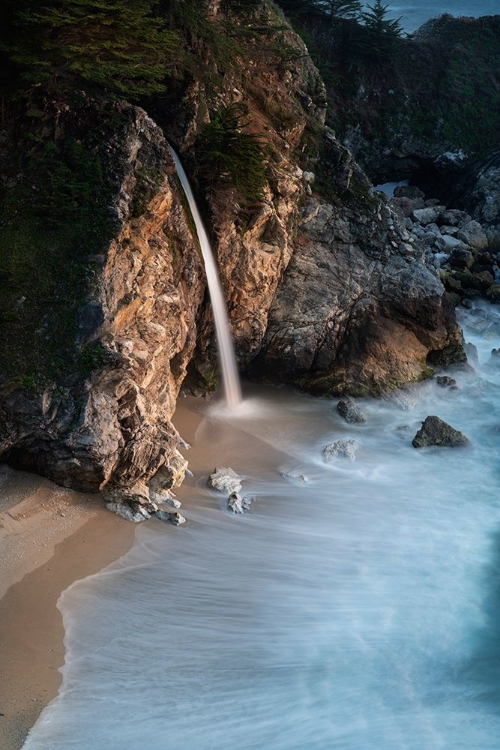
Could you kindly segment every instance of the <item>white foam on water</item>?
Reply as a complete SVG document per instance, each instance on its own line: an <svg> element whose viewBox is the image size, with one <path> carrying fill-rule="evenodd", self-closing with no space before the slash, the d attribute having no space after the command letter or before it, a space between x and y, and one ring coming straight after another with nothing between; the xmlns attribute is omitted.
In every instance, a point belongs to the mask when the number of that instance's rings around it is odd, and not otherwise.
<svg viewBox="0 0 500 750"><path fill-rule="evenodd" d="M478 348L482 371L477 375L457 371L458 390L450 390L429 382L416 389L406 412L394 401L362 401L368 423L350 426L337 414L334 401L255 386L242 414L228 414L216 404L192 404L202 418L192 452L195 475L179 494L188 523L178 530L154 521L139 528L137 545L121 561L65 590L59 602L66 630L66 662L60 694L43 712L25 745L25 750L236 750L498 750L500 733L499 542L500 516L498 438L500 431L500 367L488 365L491 349L500 344L495 326L499 309L483 305L463 315L467 336ZM244 493L256 497L249 515L234 517L225 510L225 497L206 488L206 477L216 465L228 465L244 477ZM436 414L470 436L472 448L414 450L411 439L427 414ZM356 462L323 463L324 445L349 436L362 444Z"/></svg>

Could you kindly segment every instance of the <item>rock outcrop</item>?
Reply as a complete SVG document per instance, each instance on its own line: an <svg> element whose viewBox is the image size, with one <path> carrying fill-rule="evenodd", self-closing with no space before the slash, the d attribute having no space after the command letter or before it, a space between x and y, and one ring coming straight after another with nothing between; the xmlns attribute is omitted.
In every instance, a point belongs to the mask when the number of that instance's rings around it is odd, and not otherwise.
<svg viewBox="0 0 500 750"><path fill-rule="evenodd" d="M319 394L377 395L412 381L418 381L432 374L428 363L439 364L442 352L447 352L456 361L465 361L461 334L456 325L454 311L444 294L441 282L424 266L424 249L410 235L387 206L375 199L371 204L364 203L362 216L354 205L333 206L313 196L303 206L300 223L301 239L279 286L270 310L268 327L261 351L249 370L269 380L291 382ZM363 189L363 177L358 168L352 168L351 182Z"/></svg>
<svg viewBox="0 0 500 750"><path fill-rule="evenodd" d="M37 392L11 381L3 384L0 396L0 454L3 458L40 473L65 486L91 491L106 490L111 501L149 502L148 480L163 466L168 466L166 485L181 481L186 463L176 448L182 443L170 421L185 373L196 343L196 319L205 291L204 271L164 136L143 110L120 104L115 110L124 124L108 147L109 158L119 178L112 208L118 228L107 249L92 297L84 302L83 312L92 306L94 324L76 336L80 347L98 347L104 358L85 379L76 370ZM148 170L153 176L146 192L144 183ZM138 216L137 200L143 201Z"/></svg>
<svg viewBox="0 0 500 750"><path fill-rule="evenodd" d="M436 416L428 416L423 423L422 426L413 439L412 444L415 448L419 448L432 446L449 447L463 447L469 445L469 440L463 433L457 430Z"/></svg>

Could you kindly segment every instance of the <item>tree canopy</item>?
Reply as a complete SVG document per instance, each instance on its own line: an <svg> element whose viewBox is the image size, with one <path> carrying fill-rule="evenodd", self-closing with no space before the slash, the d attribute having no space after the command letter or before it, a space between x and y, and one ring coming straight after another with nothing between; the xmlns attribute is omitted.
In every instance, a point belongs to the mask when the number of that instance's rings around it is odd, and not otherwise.
<svg viewBox="0 0 500 750"><path fill-rule="evenodd" d="M0 47L9 60L18 66L21 79L29 85L72 82L90 83L132 98L162 90L162 82L174 59L174 54L178 48L178 34L166 28L165 20L155 14L156 4L153 0L30 0L8 0L4 10L3 32L0 37Z"/></svg>

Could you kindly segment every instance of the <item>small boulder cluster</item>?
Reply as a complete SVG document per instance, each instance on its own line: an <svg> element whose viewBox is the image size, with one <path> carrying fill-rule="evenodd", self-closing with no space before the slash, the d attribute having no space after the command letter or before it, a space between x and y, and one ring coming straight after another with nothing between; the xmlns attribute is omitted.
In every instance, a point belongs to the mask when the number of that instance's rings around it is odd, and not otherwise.
<svg viewBox="0 0 500 750"><path fill-rule="evenodd" d="M394 197L390 199L390 205L403 220L406 228L419 242L424 249L426 265L438 274L455 305L465 298L481 296L495 302L500 302L500 250L496 242L496 235L489 236L487 229L465 212L457 209L449 209L436 199L426 199L422 191L413 186L400 186L395 189Z"/></svg>
<svg viewBox="0 0 500 750"><path fill-rule="evenodd" d="M245 496L241 496L242 482L242 478L229 467L216 467L214 471L209 477L207 481L209 487L220 492L228 495L227 508L235 514L242 514L250 509L253 498Z"/></svg>

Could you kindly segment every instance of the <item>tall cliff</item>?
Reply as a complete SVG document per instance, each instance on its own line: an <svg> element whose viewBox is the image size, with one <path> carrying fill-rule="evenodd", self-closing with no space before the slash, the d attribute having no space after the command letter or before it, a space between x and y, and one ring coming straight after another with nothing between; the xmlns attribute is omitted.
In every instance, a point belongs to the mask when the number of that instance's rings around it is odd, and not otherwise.
<svg viewBox="0 0 500 750"><path fill-rule="evenodd" d="M0 229L2 344L0 383L0 457L35 470L62 484L143 503L150 495L147 484L160 469L163 488L181 480L184 464L177 450L180 439L170 421L188 367L205 389L213 385L215 364L211 316L203 269L191 218L177 180L165 136L180 149L197 187L218 260L241 369L256 378L296 384L317 393L378 393L429 376L429 364L464 359L460 332L439 280L423 265L424 252L370 184L347 150L325 126L325 88L304 46L271 3L264 3L252 14L232 17L239 44L230 61L214 52L206 38L196 49L205 74L194 71L173 82L164 95L143 101L154 121L142 108L80 92L58 99L38 90L30 103L31 160L20 159L14 128L3 132L4 222ZM246 104L245 132L256 134L265 163L265 181L257 198L246 200L235 182L202 172L206 126L234 102ZM227 20L216 1L209 3L204 21L220 32ZM56 213L61 199L69 207L65 222Z"/></svg>

